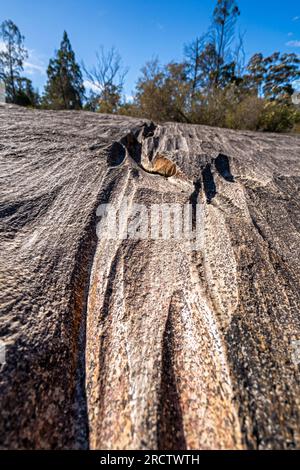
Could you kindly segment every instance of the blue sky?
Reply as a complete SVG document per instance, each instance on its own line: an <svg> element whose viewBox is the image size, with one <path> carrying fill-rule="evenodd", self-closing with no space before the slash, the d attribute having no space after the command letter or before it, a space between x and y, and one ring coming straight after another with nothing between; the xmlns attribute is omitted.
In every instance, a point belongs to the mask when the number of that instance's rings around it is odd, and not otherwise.
<svg viewBox="0 0 300 470"><path fill-rule="evenodd" d="M93 0L78 1L72 0L1 0L0 21L11 18L18 26L25 38L25 44L30 53L25 69L26 74L41 91L46 80L46 68L50 57L59 46L64 28L68 33L78 61L84 60L87 65L92 65L97 48L102 45L106 48L114 46L119 50L124 62L129 68L125 89L126 95L131 95L141 68L145 62L157 55L163 64L171 60L182 60L183 45L206 31L210 23L215 1L211 0ZM247 57L256 52L271 53L276 50L300 53L300 2L295 0L237 0L241 13L237 26L241 31L245 31L245 49Z"/></svg>

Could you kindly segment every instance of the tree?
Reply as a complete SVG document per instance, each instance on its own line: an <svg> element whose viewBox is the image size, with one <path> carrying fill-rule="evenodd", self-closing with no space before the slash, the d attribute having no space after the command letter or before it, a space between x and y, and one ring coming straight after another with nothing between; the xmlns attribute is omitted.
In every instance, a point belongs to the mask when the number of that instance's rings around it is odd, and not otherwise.
<svg viewBox="0 0 300 470"><path fill-rule="evenodd" d="M243 33L239 32L237 43L234 51L233 52L233 60L235 63L235 75L241 79L245 72L246 62L246 56L244 46L244 38L246 33L244 31Z"/></svg>
<svg viewBox="0 0 300 470"><path fill-rule="evenodd" d="M90 90L85 102L83 109L87 111L97 112L99 108L99 98L100 100L99 93L98 93L92 90Z"/></svg>
<svg viewBox="0 0 300 470"><path fill-rule="evenodd" d="M94 91L90 95L87 105L93 107L96 111L106 113L116 113L121 105L121 100L125 77L128 72L128 68L123 67L121 57L118 52L114 47L107 52L105 52L103 47L101 47L100 52L96 52L96 64L90 69L83 64L83 68L87 79L98 91L98 93ZM99 103L95 106L96 101Z"/></svg>
<svg viewBox="0 0 300 470"><path fill-rule="evenodd" d="M186 46L184 50L187 67L188 78L191 82L191 110L193 113L199 99L199 93L204 96L214 92L214 89L219 87L224 88L231 83L237 83L240 79L240 74L242 69L243 55L243 36L240 35L238 44L234 52L230 51L235 35L235 26L237 18L240 13L235 0L218 0L213 15L213 21L209 33L200 38L196 38L193 42Z"/></svg>
<svg viewBox="0 0 300 470"><path fill-rule="evenodd" d="M40 105L40 97L38 91L39 90L34 90L31 80L25 77L21 77L17 79L16 103L17 104L22 106L26 106L37 107Z"/></svg>
<svg viewBox="0 0 300 470"><path fill-rule="evenodd" d="M202 86L202 91L207 92L211 92L214 85L216 81L217 66L217 60L218 60L216 48L214 44L209 41L205 46L199 58L201 74L200 74Z"/></svg>
<svg viewBox="0 0 300 470"><path fill-rule="evenodd" d="M184 54L186 62L186 71L189 78L191 82L191 108L193 108L195 100L196 93L203 84L203 73L201 60L203 52L203 43L205 39L204 37L200 38L198 37L189 44L185 45L184 50Z"/></svg>
<svg viewBox="0 0 300 470"><path fill-rule="evenodd" d="M250 60L247 67L247 73L245 78L250 88L254 89L259 96L263 96L271 101L275 100L290 103L291 101L291 97L295 91L293 84L296 80L300 78L300 67L299 69L300 60L297 54L292 53L290 54L276 52L270 56L264 58L262 54L255 54Z"/></svg>
<svg viewBox="0 0 300 470"><path fill-rule="evenodd" d="M230 57L230 49L234 38L236 19L241 14L235 0L218 0L213 15L213 23L211 29L211 41L215 48L217 57L216 58L216 63L215 84L218 85L220 78L222 66L227 62Z"/></svg>
<svg viewBox="0 0 300 470"><path fill-rule="evenodd" d="M23 70L23 61L27 58L28 54L24 46L24 36L22 36L17 26L10 20L5 20L0 27L0 37L3 42L4 46L3 50L0 53L0 78L5 82L7 100L8 102L17 104L18 87L18 83L20 79L20 75Z"/></svg>
<svg viewBox="0 0 300 470"><path fill-rule="evenodd" d="M139 111L140 115L153 120L161 121L165 121L169 120L183 122L189 122L186 112L190 94L190 83L187 78L186 63L178 63L172 62L163 67L159 65L158 59L154 59L146 63L142 70L142 75L138 80L135 99L135 105Z"/></svg>
<svg viewBox="0 0 300 470"><path fill-rule="evenodd" d="M219 117L219 112L215 113L213 101L218 104L222 95L219 91L224 90L234 84L239 84L241 79L236 74L236 61L225 63L218 69L218 55L214 44L208 41L201 50L196 48L196 43L188 52L195 52L189 56L187 63L187 68L192 86L189 114L191 122L197 123L202 121L203 117L200 116L203 112L204 107L206 102L207 109L213 110L213 114L217 114ZM196 60L197 56L197 67L192 68L191 66ZM216 87L216 79L218 73L218 84ZM222 99L222 104L226 101Z"/></svg>
<svg viewBox="0 0 300 470"><path fill-rule="evenodd" d="M43 106L53 109L81 109L85 91L80 66L76 63L75 56L73 51L66 31L64 31L62 41L59 50L55 52L55 57L50 59L48 69L47 68L48 81L45 88L45 93L43 99Z"/></svg>
<svg viewBox="0 0 300 470"><path fill-rule="evenodd" d="M244 78L249 87L255 91L258 96L263 96L263 86L267 69L263 54L259 53L255 53L251 58L247 66L247 73Z"/></svg>
<svg viewBox="0 0 300 470"><path fill-rule="evenodd" d="M129 102L123 101L120 106L118 112L119 115L123 115L135 117L139 117L141 114L136 102Z"/></svg>
<svg viewBox="0 0 300 470"><path fill-rule="evenodd" d="M300 67L299 69L300 59L296 53L285 53L281 54L277 52L265 60L267 67L267 72L265 78L264 91L265 97L272 100L289 101L294 92L293 82L300 78Z"/></svg>

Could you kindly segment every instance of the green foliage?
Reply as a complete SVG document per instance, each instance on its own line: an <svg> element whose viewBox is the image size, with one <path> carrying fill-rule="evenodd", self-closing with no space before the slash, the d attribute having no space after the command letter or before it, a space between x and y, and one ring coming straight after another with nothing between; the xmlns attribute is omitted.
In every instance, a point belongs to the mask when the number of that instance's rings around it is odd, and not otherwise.
<svg viewBox="0 0 300 470"><path fill-rule="evenodd" d="M123 67L121 58L118 52L114 47L105 52L103 47L101 47L99 52L96 53L96 64L90 69L83 65L84 71L87 79L99 92L91 92L86 104L86 107L91 108L95 111L103 113L117 113L121 105L121 98L125 77L129 69Z"/></svg>
<svg viewBox="0 0 300 470"><path fill-rule="evenodd" d="M6 100L8 103L12 103L24 106L36 106L39 101L38 93L34 91L30 80L21 76L23 69L23 61L27 58L28 54L24 46L24 38L21 34L17 26L10 20L5 20L0 27L0 37L4 46L0 53L0 79L4 81L6 92Z"/></svg>
<svg viewBox="0 0 300 470"><path fill-rule="evenodd" d="M294 91L293 82L300 78L300 68L299 70L300 59L296 54L292 53L291 54L275 52L275 53L268 57L264 58L262 54L256 54L251 58L247 67L248 74L245 75L244 80L249 83L249 87L255 89L258 94L270 100L275 100L287 102L290 102L290 98Z"/></svg>
<svg viewBox="0 0 300 470"><path fill-rule="evenodd" d="M102 91L98 93L91 91L89 95L83 109L95 112L111 114L115 114L118 113L121 105L121 96L119 92L117 87L113 86L106 86Z"/></svg>
<svg viewBox="0 0 300 470"><path fill-rule="evenodd" d="M235 84L230 84L225 88L216 88L208 94L199 94L197 97L197 104L194 108L190 116L191 121L194 123L220 127L226 127L234 129L246 129L257 130L260 113L263 108L263 101L254 95L249 95L242 90Z"/></svg>
<svg viewBox="0 0 300 470"><path fill-rule="evenodd" d="M98 104L98 112L103 113L113 114L118 112L119 107L121 99L121 96L116 86L112 86L108 87L105 87L100 96Z"/></svg>
<svg viewBox="0 0 300 470"><path fill-rule="evenodd" d="M264 100L254 95L246 95L235 105L228 103L228 107L226 112L225 127L233 129L250 130L255 131L259 130L260 121L260 117L262 112L264 108Z"/></svg>
<svg viewBox="0 0 300 470"><path fill-rule="evenodd" d="M299 78L299 57L295 54L281 54L277 52L266 58L261 54L254 54L246 68L241 57L243 53L242 35L236 42L235 33L235 25L240 12L235 0L218 0L213 16L213 21L208 34L196 39L184 48L185 61L172 69L169 65L160 68L157 61L149 62L142 70L142 75L138 82L135 103L135 111L137 115L160 121L170 120L238 129L260 130L282 132L292 129L297 119L298 114L290 99L294 89L294 81ZM237 45L235 51L233 48L235 41Z"/></svg>
<svg viewBox="0 0 300 470"><path fill-rule="evenodd" d="M7 101L26 106L40 106L53 109L81 109L84 101L84 109L95 112L121 114L146 118L160 122L169 121L185 122L238 129L275 132L300 131L300 111L292 99L295 83L300 77L300 59L297 54L276 52L266 58L260 53L254 54L246 65L244 60L243 37L241 33L236 37L236 23L240 13L236 0L217 0L208 32L184 47L184 62L171 62L162 66L157 59L146 63L137 82L135 94L132 102L121 101L127 69L123 67L121 57L115 48L106 51L102 48L97 52L94 66L88 69L83 65L85 77L90 83L92 90L85 99L82 74L66 32L65 32L59 49L49 63L47 71L48 80L42 102L29 79L22 77L23 63L28 54L24 46L24 39L16 25L10 20L1 23L0 36L6 47L0 53L0 79L4 80L6 87Z"/></svg>
<svg viewBox="0 0 300 470"><path fill-rule="evenodd" d="M139 110L137 106L134 102L124 102L120 104L118 112L119 115L123 115L135 117L139 116Z"/></svg>
<svg viewBox="0 0 300 470"><path fill-rule="evenodd" d="M275 132L284 132L289 131L293 129L298 119L299 115L297 110L294 105L283 103L279 103L275 101L269 101L271 102L266 102L262 113L260 117L259 125L260 129L264 131Z"/></svg>
<svg viewBox="0 0 300 470"><path fill-rule="evenodd" d="M188 122L189 120L185 114L188 102L190 91L190 84L187 78L185 64L174 63L170 63L163 67L160 66L157 59L147 63L142 70L142 75L138 81L136 90L135 103L138 110L138 114L153 120L162 121L171 121Z"/></svg>
<svg viewBox="0 0 300 470"><path fill-rule="evenodd" d="M17 80L17 88L16 95L15 104L22 106L39 107L40 103L40 97L38 91L33 89L32 82L28 78L22 77Z"/></svg>
<svg viewBox="0 0 300 470"><path fill-rule="evenodd" d="M206 95L199 95L197 98L197 105L189 117L192 122L199 124L236 129L241 129L257 131L282 132L286 132L292 130L299 119L299 112L294 105L281 102L268 100L246 90L235 84L231 84L224 89L216 88L213 93Z"/></svg>
<svg viewBox="0 0 300 470"><path fill-rule="evenodd" d="M43 107L54 109L81 109L85 90L83 84L82 74L80 68L75 59L75 55L73 51L66 31L64 31L63 38L59 49L56 53L54 58L50 59L49 65L47 70L48 80L42 102Z"/></svg>

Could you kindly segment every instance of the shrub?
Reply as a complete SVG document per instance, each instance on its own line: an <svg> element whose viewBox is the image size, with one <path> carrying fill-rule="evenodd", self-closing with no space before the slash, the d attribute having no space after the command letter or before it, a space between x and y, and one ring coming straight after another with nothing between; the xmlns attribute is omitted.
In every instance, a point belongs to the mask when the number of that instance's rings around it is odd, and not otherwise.
<svg viewBox="0 0 300 470"><path fill-rule="evenodd" d="M291 104L287 104L274 101L269 101L271 102L266 102L260 118L259 127L261 130L271 132L284 132L292 130L298 118L298 112L295 106Z"/></svg>
<svg viewBox="0 0 300 470"><path fill-rule="evenodd" d="M226 127L234 129L249 130L255 131L259 129L261 114L264 108L264 100L255 96L251 95L244 98L244 99L235 105L231 105L228 110L226 114Z"/></svg>

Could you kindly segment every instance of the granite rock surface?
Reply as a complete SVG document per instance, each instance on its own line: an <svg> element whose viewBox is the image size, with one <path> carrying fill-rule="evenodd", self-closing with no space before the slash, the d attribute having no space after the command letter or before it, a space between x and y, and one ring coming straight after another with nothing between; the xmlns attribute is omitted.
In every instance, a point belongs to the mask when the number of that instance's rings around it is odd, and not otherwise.
<svg viewBox="0 0 300 470"><path fill-rule="evenodd" d="M300 197L300 140L295 136L251 133L173 123L161 124L120 116L101 115L85 112L64 112L29 110L8 105L0 108L0 232L0 263L1 303L0 343L5 354L0 365L0 446L4 449L287 449L300 448L300 391L299 374L300 352ZM175 232L154 237L150 229L162 230L162 217L154 221L153 208L187 208L193 236L176 236ZM104 235L102 207L114 207L119 231ZM156 155L161 155L169 167L156 164ZM176 220L171 210L170 225Z"/></svg>

